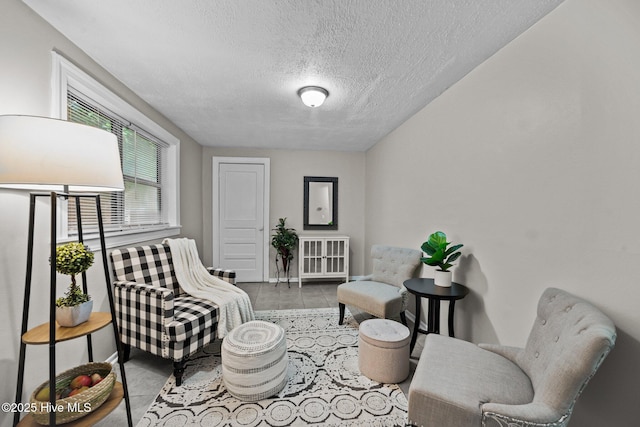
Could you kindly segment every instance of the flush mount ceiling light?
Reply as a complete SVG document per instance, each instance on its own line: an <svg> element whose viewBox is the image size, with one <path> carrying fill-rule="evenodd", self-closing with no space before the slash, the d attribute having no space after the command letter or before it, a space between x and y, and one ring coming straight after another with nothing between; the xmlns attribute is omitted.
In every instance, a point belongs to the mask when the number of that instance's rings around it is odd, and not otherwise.
<svg viewBox="0 0 640 427"><path fill-rule="evenodd" d="M312 86L302 87L298 92L298 94L305 105L309 107L318 107L322 105L328 95L328 91L322 87Z"/></svg>

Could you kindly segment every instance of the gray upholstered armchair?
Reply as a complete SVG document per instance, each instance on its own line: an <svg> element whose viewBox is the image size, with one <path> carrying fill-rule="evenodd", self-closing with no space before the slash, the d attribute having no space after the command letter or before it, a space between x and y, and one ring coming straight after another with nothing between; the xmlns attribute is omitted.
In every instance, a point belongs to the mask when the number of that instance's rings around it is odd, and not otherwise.
<svg viewBox="0 0 640 427"><path fill-rule="evenodd" d="M498 345L475 345L465 341L434 334L427 335L424 348L409 389L408 410L409 423L419 426L458 427L462 426L493 427L567 427L576 400L614 345L616 337L615 327L611 320L591 304L562 290L549 288L542 295L538 304L537 317L524 348L507 347Z"/></svg>
<svg viewBox="0 0 640 427"><path fill-rule="evenodd" d="M341 284L337 289L337 298L339 303L340 315L339 324L343 323L345 305L351 305L377 317L384 318L399 314L403 323L407 324L405 315L408 299L408 291L403 287L403 282L412 277L420 263L422 252L417 250L378 245L372 245L371 255L373 262L373 273L358 280Z"/></svg>

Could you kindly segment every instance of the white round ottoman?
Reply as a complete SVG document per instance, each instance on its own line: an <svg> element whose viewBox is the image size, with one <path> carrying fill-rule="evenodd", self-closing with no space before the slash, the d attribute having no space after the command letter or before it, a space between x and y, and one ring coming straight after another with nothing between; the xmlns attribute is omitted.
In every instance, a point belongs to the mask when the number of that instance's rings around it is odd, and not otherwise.
<svg viewBox="0 0 640 427"><path fill-rule="evenodd" d="M400 383L408 377L410 366L409 360L410 356L409 346L410 342L410 333L407 327L396 321L385 319L368 319L361 323L359 329L359 369L362 374L375 381L382 383Z"/></svg>
<svg viewBox="0 0 640 427"><path fill-rule="evenodd" d="M231 395L242 401L258 401L274 395L283 389L287 382L288 359L286 338L284 330L278 325L264 321L250 321L233 329L223 340L221 348L222 375L225 386Z"/></svg>

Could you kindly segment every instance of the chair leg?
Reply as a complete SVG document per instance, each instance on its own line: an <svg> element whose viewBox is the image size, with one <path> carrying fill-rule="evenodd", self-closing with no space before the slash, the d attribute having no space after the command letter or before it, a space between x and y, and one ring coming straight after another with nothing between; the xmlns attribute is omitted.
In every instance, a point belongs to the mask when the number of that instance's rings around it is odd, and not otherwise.
<svg viewBox="0 0 640 427"><path fill-rule="evenodd" d="M341 325L343 324L345 309L345 304L341 303L339 303L339 325Z"/></svg>
<svg viewBox="0 0 640 427"><path fill-rule="evenodd" d="M403 310L400 314L401 321L403 325L408 327L406 316L405 312Z"/></svg>
<svg viewBox="0 0 640 427"><path fill-rule="evenodd" d="M184 373L186 359L183 359L182 361L176 362L173 363L174 371L174 375L176 379L176 386L180 386L182 382L182 378Z"/></svg>
<svg viewBox="0 0 640 427"><path fill-rule="evenodd" d="M130 357L131 346L128 344L122 343L121 341L122 357L122 362L124 363L128 361Z"/></svg>

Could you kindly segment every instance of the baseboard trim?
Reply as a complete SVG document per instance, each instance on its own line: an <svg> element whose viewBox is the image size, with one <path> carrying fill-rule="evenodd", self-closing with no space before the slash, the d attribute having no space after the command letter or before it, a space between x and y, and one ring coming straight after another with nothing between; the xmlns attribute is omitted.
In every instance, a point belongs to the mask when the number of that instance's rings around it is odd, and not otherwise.
<svg viewBox="0 0 640 427"><path fill-rule="evenodd" d="M408 311L405 311L405 314L408 320L411 320L415 325L415 314ZM422 321L420 321L419 326L420 329L425 330L427 329L427 325Z"/></svg>
<svg viewBox="0 0 640 427"><path fill-rule="evenodd" d="M294 283L294 282L298 283L299 279L298 277L292 277L288 280L292 283ZM318 281L327 280L327 281L332 280L336 280L336 278L333 278L329 277L327 278L317 278ZM269 278L268 282L271 283L277 283L278 279L276 278ZM349 281L358 280L359 277L364 277L362 276L353 276L349 278ZM280 283L285 282L286 282L286 278L284 279L280 279ZM315 280L313 279L302 279L305 280Z"/></svg>
<svg viewBox="0 0 640 427"><path fill-rule="evenodd" d="M279 279L275 278L269 278L269 283L277 283ZM298 278L296 277L291 277L289 280L291 283L296 282L296 283L298 282ZM288 281L287 280L285 277L284 279L280 279L280 283Z"/></svg>
<svg viewBox="0 0 640 427"><path fill-rule="evenodd" d="M114 365L117 363L118 359L118 355L117 350L104 361L107 362L113 365Z"/></svg>

